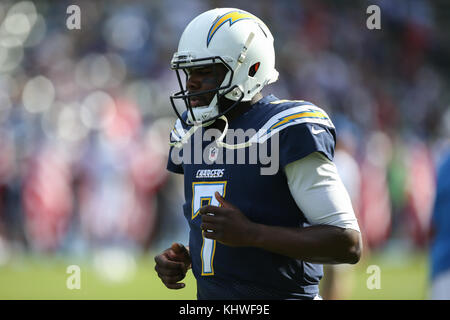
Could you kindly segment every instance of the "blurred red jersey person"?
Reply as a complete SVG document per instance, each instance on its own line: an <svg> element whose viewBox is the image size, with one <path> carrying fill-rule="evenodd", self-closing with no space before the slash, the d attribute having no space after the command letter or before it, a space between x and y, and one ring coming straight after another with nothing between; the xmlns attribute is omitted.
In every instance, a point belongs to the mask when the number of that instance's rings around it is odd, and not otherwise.
<svg viewBox="0 0 450 320"><path fill-rule="evenodd" d="M28 240L31 247L40 251L52 251L58 249L66 233L71 215L73 203L73 196L71 188L71 177L70 165L67 155L55 146L48 145L38 152L36 156L30 160L30 165L24 182L23 199L25 215L25 228Z"/></svg>
<svg viewBox="0 0 450 320"><path fill-rule="evenodd" d="M113 105L109 106L103 116L107 119L100 131L94 134L91 143L82 159L82 177L80 193L80 206L81 226L84 235L93 246L126 245L137 247L147 247L152 237L157 217L156 196L160 186L164 183L166 175L165 166L166 159L153 151L152 144L142 140L140 136L141 118L136 106L129 101L117 99Z"/></svg>

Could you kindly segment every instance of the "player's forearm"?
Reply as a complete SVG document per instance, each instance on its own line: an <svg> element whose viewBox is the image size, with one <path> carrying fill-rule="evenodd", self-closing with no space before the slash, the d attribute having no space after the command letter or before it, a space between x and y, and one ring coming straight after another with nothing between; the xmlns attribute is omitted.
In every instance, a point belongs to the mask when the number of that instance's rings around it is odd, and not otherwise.
<svg viewBox="0 0 450 320"><path fill-rule="evenodd" d="M254 235L251 245L257 247L276 253L298 259L308 262L329 264L348 263L353 264L359 261L361 253L361 242L360 233L354 230L325 225L319 225L303 228L292 228L271 226L255 224L254 229Z"/></svg>

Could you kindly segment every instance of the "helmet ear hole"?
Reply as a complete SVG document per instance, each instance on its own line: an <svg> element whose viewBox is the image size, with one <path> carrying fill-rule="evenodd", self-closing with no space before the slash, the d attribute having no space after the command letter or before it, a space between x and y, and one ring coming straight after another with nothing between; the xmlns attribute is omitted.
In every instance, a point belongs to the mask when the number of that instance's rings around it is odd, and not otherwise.
<svg viewBox="0 0 450 320"><path fill-rule="evenodd" d="M248 75L251 77L253 77L255 75L259 68L260 64L260 62L256 62L258 63L253 64L249 69Z"/></svg>

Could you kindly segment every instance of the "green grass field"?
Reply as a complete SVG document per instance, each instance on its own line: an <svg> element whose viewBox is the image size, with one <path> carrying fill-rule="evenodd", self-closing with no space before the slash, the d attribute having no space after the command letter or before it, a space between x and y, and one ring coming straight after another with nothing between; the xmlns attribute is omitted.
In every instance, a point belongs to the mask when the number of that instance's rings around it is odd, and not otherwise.
<svg viewBox="0 0 450 320"><path fill-rule="evenodd" d="M382 299L389 300L419 300L428 299L429 282L428 275L428 255L423 252L411 254L405 253L375 254L371 258L360 261L357 265L350 267L354 272L352 279L352 288L349 299L378 300ZM376 265L380 267L381 274L380 289L375 289L369 290L367 286L367 281L371 274L367 273L369 265Z"/></svg>
<svg viewBox="0 0 450 320"><path fill-rule="evenodd" d="M194 277L190 271L185 281L186 287L180 290L167 290L158 279L154 269L153 256L150 254L137 260L133 274L122 280L114 282L102 277L93 264L70 258L42 257L28 257L14 258L6 264L0 267L0 299L135 299L167 300L184 299L195 299L196 286ZM349 289L348 299L427 299L428 273L427 254L421 253L414 254L404 254L400 257L384 254L373 255L369 259L365 259L356 265L345 268L343 279ZM366 283L370 274L366 273L368 265L376 265L380 267L381 273L380 289L368 290ZM66 272L67 266L76 264L80 266L80 289L69 290L66 285L67 280L71 275Z"/></svg>

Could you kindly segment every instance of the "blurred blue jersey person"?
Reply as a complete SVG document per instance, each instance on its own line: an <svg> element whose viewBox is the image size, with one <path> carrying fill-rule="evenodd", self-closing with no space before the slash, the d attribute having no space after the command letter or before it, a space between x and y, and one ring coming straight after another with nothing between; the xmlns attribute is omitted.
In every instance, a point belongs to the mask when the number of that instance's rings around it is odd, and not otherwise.
<svg viewBox="0 0 450 320"><path fill-rule="evenodd" d="M431 299L450 299L450 150L447 150L442 163L438 171L437 180L437 187L433 213L432 217L433 239L431 245L431 279L432 283L431 290Z"/></svg>

